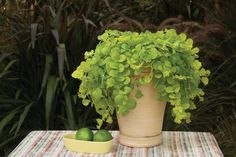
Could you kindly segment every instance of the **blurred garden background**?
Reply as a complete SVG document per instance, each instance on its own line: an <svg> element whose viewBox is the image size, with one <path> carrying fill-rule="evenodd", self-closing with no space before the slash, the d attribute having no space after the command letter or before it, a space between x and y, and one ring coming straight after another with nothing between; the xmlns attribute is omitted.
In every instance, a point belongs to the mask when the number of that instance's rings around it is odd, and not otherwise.
<svg viewBox="0 0 236 157"><path fill-rule="evenodd" d="M200 48L200 59L206 69L210 69L211 73L208 86L204 88L206 99L202 102L196 102L198 108L192 112L191 123L178 125L173 122L170 110L166 110L163 130L205 131L213 133L225 157L236 157L236 31L236 0L230 0L0 0L0 156L7 156L28 133L33 130L74 130L86 126L96 130L96 118L99 117L92 107L84 107L77 95L77 90L80 82L72 78L71 74L83 59L84 52L95 48L97 42L97 36L101 34L107 29L115 29L142 32L147 30L154 32L168 28L174 28L179 32L184 32L194 40L194 44ZM104 125L103 128L118 130L118 126L115 121L112 125Z"/></svg>

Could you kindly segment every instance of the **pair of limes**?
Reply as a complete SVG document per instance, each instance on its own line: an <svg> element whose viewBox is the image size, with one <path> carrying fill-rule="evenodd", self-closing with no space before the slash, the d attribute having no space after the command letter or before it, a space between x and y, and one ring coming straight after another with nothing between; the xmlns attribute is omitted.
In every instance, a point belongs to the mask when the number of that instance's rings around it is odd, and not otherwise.
<svg viewBox="0 0 236 157"><path fill-rule="evenodd" d="M109 131L105 130L98 130L94 135L93 132L88 128L83 128L79 129L76 133L76 136L75 136L77 140L92 141L102 142L111 140L113 138Z"/></svg>

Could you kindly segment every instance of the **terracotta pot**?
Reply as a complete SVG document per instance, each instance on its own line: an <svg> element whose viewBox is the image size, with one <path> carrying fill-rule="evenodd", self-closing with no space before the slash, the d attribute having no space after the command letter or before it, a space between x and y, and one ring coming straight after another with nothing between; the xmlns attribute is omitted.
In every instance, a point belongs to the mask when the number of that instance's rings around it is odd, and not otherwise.
<svg viewBox="0 0 236 157"><path fill-rule="evenodd" d="M145 85L140 87L141 92L142 91L143 95L144 96L139 99L137 99L137 104L136 108L130 111L126 116L122 116L118 114L117 115L120 132L119 140L121 144L128 146L135 147L149 147L161 144L162 142L162 135L161 135L163 120L166 104L166 102L163 102L157 101L156 97L157 93L151 83ZM132 92L130 97L133 97L135 93L136 92Z"/></svg>

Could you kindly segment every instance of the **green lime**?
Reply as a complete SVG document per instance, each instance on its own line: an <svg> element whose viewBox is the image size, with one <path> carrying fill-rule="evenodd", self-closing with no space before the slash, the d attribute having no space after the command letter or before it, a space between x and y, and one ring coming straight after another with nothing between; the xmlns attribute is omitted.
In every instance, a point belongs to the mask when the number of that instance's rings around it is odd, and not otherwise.
<svg viewBox="0 0 236 157"><path fill-rule="evenodd" d="M93 139L93 141L103 142L104 141L108 141L112 139L113 138L109 131L105 130L99 130L94 134Z"/></svg>
<svg viewBox="0 0 236 157"><path fill-rule="evenodd" d="M92 141L93 139L93 132L88 128L82 128L80 129L76 132L76 136L75 136L77 140Z"/></svg>

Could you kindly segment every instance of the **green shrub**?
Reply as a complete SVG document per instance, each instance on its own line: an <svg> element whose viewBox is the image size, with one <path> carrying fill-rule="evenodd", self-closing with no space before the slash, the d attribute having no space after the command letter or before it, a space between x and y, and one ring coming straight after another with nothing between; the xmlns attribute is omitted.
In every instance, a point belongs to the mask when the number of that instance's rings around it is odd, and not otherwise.
<svg viewBox="0 0 236 157"><path fill-rule="evenodd" d="M208 79L207 77L210 73L210 71L203 69L201 63L197 60L199 48L193 48L193 43L192 39L187 39L186 34L176 34L175 30L171 29L172 30L159 31L155 33L148 32L140 33L131 32L107 31L102 35L98 37L100 41L95 50L85 53L85 57L86 61L82 62L80 65L72 75L73 77L81 80L81 82L78 94L83 100L83 104L87 105L91 102L95 107L97 112L102 116L102 120L98 119L99 127L100 127L103 121L110 123L112 122L112 115L116 112L122 115L126 115L131 109L135 108L136 104L136 99L129 98L131 91L139 86L152 82L153 86L158 92L157 96L159 100L165 100L169 102L173 105L173 115L177 124L184 120L188 123L190 122L190 112L188 111L195 109L194 98L198 96L202 101L204 93L199 85L202 81L204 85L208 84ZM137 90L136 93L136 98L142 97L141 91ZM143 72L147 74L141 76ZM136 76L140 76L139 77L135 79Z"/></svg>

